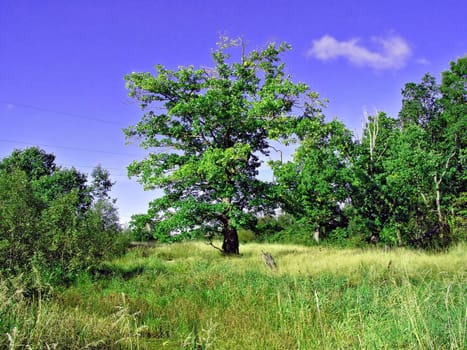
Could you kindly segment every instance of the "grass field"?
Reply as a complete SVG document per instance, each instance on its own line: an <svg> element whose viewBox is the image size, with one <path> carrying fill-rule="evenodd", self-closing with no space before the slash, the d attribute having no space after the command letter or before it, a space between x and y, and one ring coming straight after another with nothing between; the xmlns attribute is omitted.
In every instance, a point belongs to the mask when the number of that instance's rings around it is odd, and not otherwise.
<svg viewBox="0 0 467 350"><path fill-rule="evenodd" d="M361 250L287 245L246 244L241 247L241 257L226 257L202 242L191 242L150 248L135 248L124 257L109 262L101 269L99 278L83 274L75 285L56 291L47 300L40 297L32 304L22 296L20 280L0 284L1 348L22 348L91 349L95 348L152 349L467 349L467 252L465 244L442 254L431 254L401 249L387 251L376 249ZM272 271L262 260L261 251L270 251L278 267Z"/></svg>

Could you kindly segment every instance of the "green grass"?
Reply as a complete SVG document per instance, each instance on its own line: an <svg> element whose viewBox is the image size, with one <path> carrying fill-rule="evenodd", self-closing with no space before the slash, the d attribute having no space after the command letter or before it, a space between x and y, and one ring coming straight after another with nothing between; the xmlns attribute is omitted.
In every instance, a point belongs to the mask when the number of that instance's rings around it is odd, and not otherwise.
<svg viewBox="0 0 467 350"><path fill-rule="evenodd" d="M431 254L401 249L387 251L375 249L363 250L284 245L246 244L241 247L242 257L226 257L204 243L192 242L132 250L124 257L108 262L101 270L101 278L95 280L84 273L76 285L55 292L52 298L31 303L22 297L19 282L7 284L4 280L0 286L0 348L24 348L27 344L33 349L53 348L192 349L447 349L463 349L467 347L466 330L467 314L466 245L461 245L444 254ZM271 270L262 262L261 250L271 252L278 265L277 270Z"/></svg>

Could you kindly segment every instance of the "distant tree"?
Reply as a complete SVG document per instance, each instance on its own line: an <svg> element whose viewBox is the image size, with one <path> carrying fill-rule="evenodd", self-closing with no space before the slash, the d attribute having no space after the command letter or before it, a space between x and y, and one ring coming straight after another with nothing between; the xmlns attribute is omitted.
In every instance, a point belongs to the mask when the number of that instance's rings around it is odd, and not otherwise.
<svg viewBox="0 0 467 350"><path fill-rule="evenodd" d="M109 171L105 169L100 165L96 166L91 173L91 178L92 178L90 187L92 195L94 199L106 199L110 198L109 193L112 187L115 183L111 181L111 179Z"/></svg>
<svg viewBox="0 0 467 350"><path fill-rule="evenodd" d="M115 183L111 181L110 173L99 165L92 170L91 177L90 191L93 199L92 209L97 212L97 213L100 218L105 229L111 229L118 230L120 229L118 212L116 205L116 199L111 199L109 191L110 193L112 187Z"/></svg>
<svg viewBox="0 0 467 350"><path fill-rule="evenodd" d="M420 84L412 83L407 83L402 91L403 103L403 107L399 114L399 118L403 126L411 124L415 124L423 128L431 127L433 122L439 115L442 109L440 101L440 89L434 77L429 74L425 74ZM433 130L433 137L435 137L435 130Z"/></svg>
<svg viewBox="0 0 467 350"><path fill-rule="evenodd" d="M112 184L108 180L109 173L100 167L95 171L94 185L88 185L86 176L75 169L63 169L55 164L55 156L35 147L22 150L15 150L10 156L0 160L0 277L7 277L22 274L25 286L29 289L35 290L72 280L78 272L93 266L114 253L121 253L123 248L119 241L118 217L107 192ZM92 193L97 196L92 202Z"/></svg>
<svg viewBox="0 0 467 350"><path fill-rule="evenodd" d="M23 150L14 150L10 156L3 158L0 162L0 169L7 173L19 170L24 172L31 183L32 188L36 195L40 197L45 201L51 201L58 198L66 193L76 190L78 194L79 200L77 204L77 208L84 212L88 209L91 204L90 192L86 183L87 179L86 175L78 171L74 168L66 169L60 167L55 164L55 155L49 153L37 147L31 147Z"/></svg>
<svg viewBox="0 0 467 350"><path fill-rule="evenodd" d="M462 197L461 193L466 191L467 185L467 91L467 55L450 64L450 69L443 73L440 87L441 93L441 102L443 110L442 116L444 120L443 131L444 138L441 147L447 155L454 153L451 163L452 174L450 174L449 183L444 187L451 193L450 200L457 201Z"/></svg>
<svg viewBox="0 0 467 350"><path fill-rule="evenodd" d="M396 119L387 116L384 112L380 112L373 116L369 116L366 124L364 128L362 137L357 143L352 156L352 170L353 174L352 181L351 202L356 215L360 217L359 221L362 222L367 236L366 238L370 241L376 242L380 240L383 229L389 225L391 220L391 204L388 198L387 187L387 174L385 170L384 163L390 153L391 147L395 144L399 130Z"/></svg>
<svg viewBox="0 0 467 350"><path fill-rule="evenodd" d="M356 149L352 163L355 176L352 195L352 205L371 236L388 244L414 244L433 247L446 246L451 241L450 228L448 217L449 209L454 217L459 216L454 210L462 211L466 181L466 155L467 124L466 77L467 57L451 63L451 69L443 74L441 85L430 75L426 74L420 83L408 83L402 91L402 108L399 114L399 119L394 119L382 114L369 118L362 137ZM462 220L453 220L462 224Z"/></svg>
<svg viewBox="0 0 467 350"><path fill-rule="evenodd" d="M132 163L129 167L129 175L137 176L146 189L157 187L164 189L164 196L150 203L150 210L156 222L155 236L168 235L174 232L191 237L209 231L220 232L223 236L222 250L228 254L239 254L239 247L237 230L253 221L257 212L267 213L274 206L268 194L272 186L256 178L261 164L260 156L268 156L271 149L270 140L288 140L304 118L295 116L294 107L309 89L305 84L293 82L285 72L280 55L291 47L286 44L270 44L263 50L254 50L245 54L243 42L233 42L241 45L242 51L238 62L233 61L227 49L235 45L223 39L217 51L213 52L214 68L179 67L175 72L158 65L155 77L149 73L133 73L126 76L130 96L139 101L145 113L139 123L125 130L127 138L141 140L141 146L149 152L146 159Z"/></svg>
<svg viewBox="0 0 467 350"><path fill-rule="evenodd" d="M87 184L87 176L74 168L67 169L65 168L57 167L50 175L41 177L32 181L33 187L38 196L42 196L45 201L49 202L59 198L65 194L76 191L78 198L78 202L76 203L77 209L85 213L89 208L92 202L92 199L90 189Z"/></svg>
<svg viewBox="0 0 467 350"><path fill-rule="evenodd" d="M381 233L383 242L387 244L407 244L424 229L419 225L421 221L426 221L425 199L424 194L419 190L429 181L430 160L426 152L426 144L423 138L424 133L422 127L416 124L406 124L405 129L399 130L393 135L392 142L382 160L383 171L380 176L384 184L381 188L381 194L387 205L387 221Z"/></svg>
<svg viewBox="0 0 467 350"><path fill-rule="evenodd" d="M32 147L22 150L14 150L10 156L1 160L0 165L0 170L7 172L11 172L15 170L21 170L27 175L30 180L36 180L44 176L49 176L56 170L55 155L47 153L43 150L37 147Z"/></svg>
<svg viewBox="0 0 467 350"><path fill-rule="evenodd" d="M467 117L467 56L451 63L450 70L443 73L441 85L437 84L432 76L426 75L420 84L408 83L403 90L403 103L400 115L403 124L403 133L413 135L411 142L412 147L411 158L417 157L422 162L423 166L419 165L420 172L415 178L420 179L414 185L423 201L424 205L423 210L427 219L431 218L437 224L440 237L449 235L449 228L446 214L448 208L462 197L461 192L465 191L467 174L466 169Z"/></svg>
<svg viewBox="0 0 467 350"><path fill-rule="evenodd" d="M293 161L285 163L278 161L272 163L275 177L278 185L279 199L282 206L285 211L292 214L299 222L307 224L311 230L315 232L315 239L319 238L319 233L328 233L337 227L345 227L347 223L343 211L344 205L350 196L350 156L353 148L352 133L340 122L336 120L325 123L323 115L317 115L311 119L306 132L300 145L295 152Z"/></svg>
<svg viewBox="0 0 467 350"><path fill-rule="evenodd" d="M457 149L451 163L454 171L450 175L449 183L445 187L444 191L448 190L447 195L448 199L445 211L450 212L453 219L454 229L460 239L467 240L467 132L467 55L451 63L449 70L443 72L440 89L442 94L441 102L443 106L443 114L450 126L450 130L447 136L446 144Z"/></svg>
<svg viewBox="0 0 467 350"><path fill-rule="evenodd" d="M147 241L165 237L167 236L158 237L154 237L154 231L155 227L153 227L152 222L153 218L151 214L147 213L148 214L138 214L132 215L129 227L131 231L133 239L137 241Z"/></svg>
<svg viewBox="0 0 467 350"><path fill-rule="evenodd" d="M21 170L10 168L8 173L0 169L0 273L4 275L9 275L18 274L23 271L31 270L31 256L34 251L33 247L39 239L42 231L40 225L41 217L41 213L45 206L41 201L34 197L32 187L26 173Z"/></svg>

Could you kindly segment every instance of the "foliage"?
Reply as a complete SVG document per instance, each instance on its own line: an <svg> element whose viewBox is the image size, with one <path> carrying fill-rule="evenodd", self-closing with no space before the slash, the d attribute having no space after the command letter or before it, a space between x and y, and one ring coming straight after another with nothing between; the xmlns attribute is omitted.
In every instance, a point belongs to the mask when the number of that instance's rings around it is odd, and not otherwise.
<svg viewBox="0 0 467 350"><path fill-rule="evenodd" d="M223 250L227 253L239 253L237 229L251 226L255 220L254 215L259 212L268 213L275 207L271 197L271 186L257 178L258 170L261 164L260 156L268 156L271 148L270 140L292 141L291 136L300 130L306 115L296 117L294 107L299 99L305 98L309 88L304 84L292 82L281 62L281 54L291 47L286 44L270 44L263 50L253 50L246 54L242 42L233 42L233 46L242 45L242 52L238 62L233 59L228 49L232 47L232 42L224 40L212 55L214 62L214 68L179 67L175 72L158 64L156 76L149 73L133 73L126 76L130 96L140 101L144 114L140 122L124 131L128 139L138 139L149 154L146 159L132 163L128 169L130 175L137 176L146 188L158 187L164 189L164 196L151 202L148 214L155 220L155 237L166 237L176 232L180 236L193 237L208 233L224 235Z"/></svg>
<svg viewBox="0 0 467 350"><path fill-rule="evenodd" d="M264 243L274 243L295 244L312 245L316 244L311 233L313 228L305 222L298 220L294 215L283 212L277 216L266 216L258 218L256 226L254 228L255 240L253 241Z"/></svg>
<svg viewBox="0 0 467 350"><path fill-rule="evenodd" d="M107 230L113 230L117 231L120 229L118 211L116 207L116 199L112 199L109 194L112 187L115 183L111 181L109 172L99 165L91 172L92 182L89 187L93 201L92 208L94 212L96 212L101 219L104 227Z"/></svg>
<svg viewBox="0 0 467 350"><path fill-rule="evenodd" d="M34 252L33 245L37 242L40 235L40 214L44 207L43 203L32 196L32 186L24 171L13 169L11 173L2 172L0 178L0 231L1 235L0 252L0 265L2 272L8 275L21 273L23 270L31 270L31 256Z"/></svg>
<svg viewBox="0 0 467 350"><path fill-rule="evenodd" d="M136 214L132 215L129 227L133 240L138 241L146 241L150 240L154 238L154 234L152 230L151 223L152 219L146 214Z"/></svg>
<svg viewBox="0 0 467 350"><path fill-rule="evenodd" d="M401 118L403 122L401 134L408 145L405 158L397 155L402 160L400 170L404 166L415 169L410 184L417 193L405 199L419 204L416 209L418 217L422 216L425 220L423 227L426 233L436 232L438 243L444 242L449 243L452 229L449 225L447 218L448 211L461 195L466 186L467 166L465 158L467 127L467 121L465 117L467 113L467 56L451 63L450 70L443 73L440 86L429 74L424 77L421 84L407 84L403 92L404 99L401 114ZM404 120L405 115L412 115L411 120ZM417 240L423 239L419 229ZM414 108L414 104L423 108Z"/></svg>
<svg viewBox="0 0 467 350"><path fill-rule="evenodd" d="M124 249L122 239L118 238L120 230L115 208L102 198L92 197L93 187L86 185L86 176L73 169L63 169L55 165L54 156L36 148L13 151L11 156L3 159L0 163L0 234L0 275L7 277L22 275L26 286L31 289L36 290L70 281L81 271L95 265L113 254L121 254ZM22 159L29 160L23 164Z"/></svg>
<svg viewBox="0 0 467 350"><path fill-rule="evenodd" d="M0 169L7 172L12 172L16 170L24 171L29 180L36 180L44 176L49 176L53 174L57 167L55 163L55 156L37 147L31 147L23 150L14 150L10 156L3 159L0 163Z"/></svg>
<svg viewBox="0 0 467 350"><path fill-rule="evenodd" d="M424 76L420 84L408 83L402 91L403 101L398 120L381 113L368 119L362 138L358 144L352 161L353 171L355 176L351 194L352 204L361 220L366 225L369 239L391 245L412 244L418 246L439 248L448 245L452 239L452 231L457 229L459 219L448 219L449 210L455 208L466 185L465 140L467 122L466 97L466 57L451 63L451 70L443 73L443 80L439 86L430 74ZM452 211L452 215L458 218L459 214Z"/></svg>
<svg viewBox="0 0 467 350"><path fill-rule="evenodd" d="M256 233L249 229L239 229L238 232L239 242L242 243L253 242L257 240L257 238Z"/></svg>
<svg viewBox="0 0 467 350"><path fill-rule="evenodd" d="M466 152L467 108L466 93L467 57L451 63L450 70L443 73L441 85L429 74L425 75L420 83L408 83L402 91L402 108L397 119L381 112L368 116L361 138L354 141L351 133L338 121L325 122L320 101L307 105L313 112L311 117L301 124L300 144L295 152L293 160L285 163L279 161L271 162L277 186L275 188L281 207L307 228L309 238L314 233L342 246L345 239L359 245L363 241L388 245L411 245L427 248L444 248L454 240L465 239L466 233L462 214L463 198L467 175ZM285 229L281 233L286 240L294 240L287 232L295 232L295 238L302 242L302 230L291 225L291 229Z"/></svg>
<svg viewBox="0 0 467 350"><path fill-rule="evenodd" d="M349 158L353 148L352 134L342 123L336 120L326 123L322 114L317 114L309 120L306 132L300 145L295 152L293 161L285 163L278 161L271 163L278 186L277 191L282 208L287 212L292 214L299 222L307 225L313 231L328 233L333 229L346 226L347 222L342 209L349 196L349 188L351 180L349 165Z"/></svg>
<svg viewBox="0 0 467 350"><path fill-rule="evenodd" d="M368 116L368 120L365 126L361 140L357 144L353 153L352 164L353 180L350 194L352 206L354 209L354 214L362 218L353 221L358 221L366 227L362 232L367 234L366 240L378 241L380 237L380 233L386 225L391 225L392 221L391 210L392 204L386 191L388 178L385 170L384 163L392 146L396 144L398 132L397 121L381 112L374 116Z"/></svg>
<svg viewBox="0 0 467 350"><path fill-rule="evenodd" d="M452 203L450 219L450 227L453 227L452 234L453 242L458 243L458 242L467 241L467 192L462 192Z"/></svg>
<svg viewBox="0 0 467 350"><path fill-rule="evenodd" d="M219 233L224 236L224 247L237 253L237 230L253 230L260 241L295 242L309 244L319 237L342 246L347 239L350 244L361 245L364 241L389 245L410 245L427 248L444 248L453 241L465 240L466 234L463 212L467 173L466 155L467 125L466 77L467 57L460 58L443 74L440 85L432 75L426 74L419 83L407 83L402 91L402 108L397 118L380 112L368 117L360 139L355 139L351 132L338 120L326 121L322 111L324 105L316 94L308 93L306 101L302 98L309 88L302 84L293 84L285 74L279 55L288 47L271 45L263 51L242 52L241 63L233 63L225 45L213 54L216 67L210 70L187 67L174 72L158 66L157 76L135 73L127 77L131 95L138 99L147 112L137 125L126 130L128 138L140 138L142 146L151 151L147 159L131 164L129 174L138 176L146 187L162 187L165 192L165 196L152 202L148 213L135 219L134 227L139 237L151 235L161 241L171 241L208 235L212 237ZM270 161L274 176L274 184L262 183L257 176L262 157L267 156L275 138L289 144L299 141L292 162ZM293 217L293 221L282 227L270 214L276 205ZM162 114L154 111L162 107Z"/></svg>

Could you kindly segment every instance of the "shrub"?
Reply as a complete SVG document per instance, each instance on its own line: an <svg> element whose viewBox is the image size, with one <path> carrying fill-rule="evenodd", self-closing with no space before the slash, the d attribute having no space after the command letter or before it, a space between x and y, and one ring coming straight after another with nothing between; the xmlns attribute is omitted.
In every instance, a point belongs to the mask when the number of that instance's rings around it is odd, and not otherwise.
<svg viewBox="0 0 467 350"><path fill-rule="evenodd" d="M154 239L154 230L151 225L152 225L152 220L148 214L136 214L131 216L131 220L129 225L129 229L131 233L132 239L136 241L148 241Z"/></svg>
<svg viewBox="0 0 467 350"><path fill-rule="evenodd" d="M0 277L6 278L22 275L26 287L31 291L39 291L55 285L71 282L79 272L95 266L108 257L124 252L127 238L121 234L114 208L111 207L112 202L101 196L92 201L93 187L86 187L81 174L75 171L64 171L47 162L50 171L28 170L28 172L12 163L11 159L6 158L0 164ZM45 152L33 152L33 156L38 155L42 160ZM57 176L57 171L68 176ZM71 179L74 173L79 181ZM24 155L17 151L15 157ZM38 179L34 174L43 174ZM47 184L46 188L37 184ZM38 162L38 168L44 163Z"/></svg>
<svg viewBox="0 0 467 350"><path fill-rule="evenodd" d="M255 234L252 230L245 229L241 229L238 231L238 235L239 241L243 243L250 242L257 240L257 236Z"/></svg>

